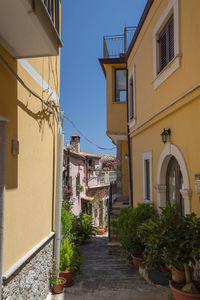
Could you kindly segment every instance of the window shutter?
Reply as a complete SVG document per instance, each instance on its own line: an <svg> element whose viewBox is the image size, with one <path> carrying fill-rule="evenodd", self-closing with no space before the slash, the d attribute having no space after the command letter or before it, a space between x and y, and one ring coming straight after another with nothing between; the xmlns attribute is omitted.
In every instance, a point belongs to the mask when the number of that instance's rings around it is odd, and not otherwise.
<svg viewBox="0 0 200 300"><path fill-rule="evenodd" d="M173 17L172 17L169 23L168 32L169 30L169 61L171 61L174 57L174 22Z"/></svg>
<svg viewBox="0 0 200 300"><path fill-rule="evenodd" d="M130 99L129 97L130 101L130 119L133 119L134 117L134 86L133 77L130 81Z"/></svg>
<svg viewBox="0 0 200 300"><path fill-rule="evenodd" d="M165 67L174 57L174 22L173 15L168 21L164 28L161 32L159 36L159 41L158 39L159 47L159 60L160 58L159 72L161 72Z"/></svg>
<svg viewBox="0 0 200 300"><path fill-rule="evenodd" d="M159 44L160 42L160 72L167 64L167 41L166 28L162 33L162 35L160 35Z"/></svg>

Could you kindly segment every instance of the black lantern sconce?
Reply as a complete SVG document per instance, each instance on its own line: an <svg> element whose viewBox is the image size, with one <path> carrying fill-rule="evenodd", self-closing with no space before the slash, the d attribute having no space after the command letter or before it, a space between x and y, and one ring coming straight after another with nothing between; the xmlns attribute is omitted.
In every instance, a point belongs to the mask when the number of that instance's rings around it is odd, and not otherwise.
<svg viewBox="0 0 200 300"><path fill-rule="evenodd" d="M171 135L171 131L170 127L167 131L165 128L161 134L162 140L162 142L165 144L167 141L167 136L170 136Z"/></svg>

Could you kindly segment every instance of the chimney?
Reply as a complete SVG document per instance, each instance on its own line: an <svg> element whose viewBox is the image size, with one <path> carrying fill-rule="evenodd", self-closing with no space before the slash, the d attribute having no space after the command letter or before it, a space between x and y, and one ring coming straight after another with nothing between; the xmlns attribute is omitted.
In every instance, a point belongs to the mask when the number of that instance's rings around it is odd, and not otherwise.
<svg viewBox="0 0 200 300"><path fill-rule="evenodd" d="M77 153L80 153L80 136L76 135L72 135L71 138L71 143L70 141L71 146L71 150Z"/></svg>

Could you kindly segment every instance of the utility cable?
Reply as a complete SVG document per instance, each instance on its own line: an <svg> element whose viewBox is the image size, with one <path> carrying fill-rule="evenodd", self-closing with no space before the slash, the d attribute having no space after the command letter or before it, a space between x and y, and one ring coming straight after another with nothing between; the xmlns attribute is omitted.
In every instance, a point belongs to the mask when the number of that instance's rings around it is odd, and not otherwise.
<svg viewBox="0 0 200 300"><path fill-rule="evenodd" d="M28 92L38 99L44 104L47 106L55 107L56 106L54 102L55 101L50 101L46 100L48 101L43 100L40 96L29 88L24 82L21 78L13 69L1 54L0 55L0 59L9 70L14 76Z"/></svg>
<svg viewBox="0 0 200 300"><path fill-rule="evenodd" d="M80 135L88 142L96 147L101 150L112 150L116 148L117 147L108 148L102 147L98 145L89 139L82 133L71 119L64 113L64 116L63 117L71 123L73 127L77 130L77 133L78 131Z"/></svg>

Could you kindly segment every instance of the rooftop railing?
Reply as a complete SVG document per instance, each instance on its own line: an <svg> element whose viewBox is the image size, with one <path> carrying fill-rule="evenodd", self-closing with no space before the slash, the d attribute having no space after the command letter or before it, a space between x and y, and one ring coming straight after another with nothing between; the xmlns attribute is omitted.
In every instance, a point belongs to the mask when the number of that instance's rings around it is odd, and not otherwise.
<svg viewBox="0 0 200 300"><path fill-rule="evenodd" d="M46 8L53 23L56 29L58 34L60 34L60 15L59 4L59 0L42 0Z"/></svg>
<svg viewBox="0 0 200 300"><path fill-rule="evenodd" d="M103 39L103 54L104 58L114 58L123 56L126 52L127 51L134 34L137 27L135 26L131 26L133 27L125 27L124 29L124 33L119 35L114 35L104 36Z"/></svg>

